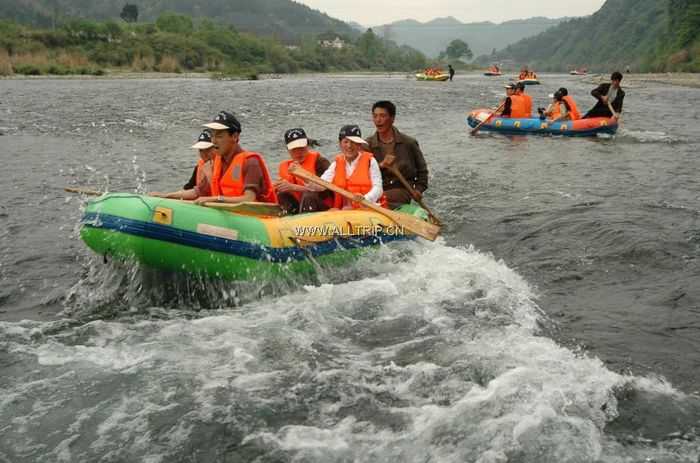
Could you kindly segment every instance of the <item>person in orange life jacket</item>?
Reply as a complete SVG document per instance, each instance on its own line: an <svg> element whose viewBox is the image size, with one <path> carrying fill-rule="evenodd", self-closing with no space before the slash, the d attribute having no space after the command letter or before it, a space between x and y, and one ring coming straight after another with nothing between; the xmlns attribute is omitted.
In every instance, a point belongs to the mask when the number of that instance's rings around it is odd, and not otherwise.
<svg viewBox="0 0 700 463"><path fill-rule="evenodd" d="M515 94L516 84L510 83L505 86L507 95L503 109L500 114L501 117L512 118L523 118L530 117L526 112L526 101L522 96Z"/></svg>
<svg viewBox="0 0 700 463"><path fill-rule="evenodd" d="M362 150L362 145L368 144L361 136L360 128L356 125L346 125L341 128L339 134L339 142L341 153L337 155L329 167L323 174L321 178L355 194L357 201L364 199L368 201L378 203L386 208L386 199L383 192L381 171L377 162L371 153ZM335 194L333 208L340 209L357 208L361 207L358 203L350 201L339 195ZM315 185L306 185L316 191L322 191L323 187Z"/></svg>
<svg viewBox="0 0 700 463"><path fill-rule="evenodd" d="M241 124L232 113L221 111L213 121L203 126L213 130L213 141L218 147L219 155L214 157L211 191L211 196L200 196L195 201L198 205L207 202L219 202L234 203L254 201L273 203L277 201L272 180L263 157L258 153L248 151L241 148L240 143Z"/></svg>
<svg viewBox="0 0 700 463"><path fill-rule="evenodd" d="M179 199L190 200L205 195L210 194L213 171L213 160L216 154L216 145L212 144L211 132L207 129L201 133L192 148L199 150L200 159L194 171L192 179L179 191L167 193L153 192L149 193L150 196L174 199Z"/></svg>
<svg viewBox="0 0 700 463"><path fill-rule="evenodd" d="M295 128L285 131L284 138L290 158L280 163L279 168L280 180L276 181L274 185L281 208L288 214L295 214L301 212L311 212L327 210L333 205L333 193L326 190L320 192L314 191L306 187L305 182L289 173L289 168L294 164L317 176L322 175L330 165L329 161L317 152L310 150L308 137L302 128Z"/></svg>
<svg viewBox="0 0 700 463"><path fill-rule="evenodd" d="M552 117L552 123L561 120L579 120L581 117L576 104L572 97L568 95L568 90L565 88L560 88L555 94L551 95L559 106L560 115Z"/></svg>
<svg viewBox="0 0 700 463"><path fill-rule="evenodd" d="M540 120L553 119L558 119L561 114L560 104L558 100L556 99L554 94L550 94L551 102L547 108L540 107L536 110L538 110Z"/></svg>
<svg viewBox="0 0 700 463"><path fill-rule="evenodd" d="M372 108L372 118L377 131L367 139L370 150L379 164L382 175L384 192L390 208L397 208L404 204L409 204L412 198L420 201L424 192L428 187L428 168L422 152L416 140L400 131L394 126L396 107L392 102L384 100L375 102ZM408 190L389 167L386 157L390 155L394 156L392 165L407 181L414 189L413 193Z"/></svg>
<svg viewBox="0 0 700 463"><path fill-rule="evenodd" d="M514 94L522 98L523 100L525 116L524 117L528 118L532 117L532 98L528 95L525 92L526 85L522 82L517 82L519 83L515 84Z"/></svg>

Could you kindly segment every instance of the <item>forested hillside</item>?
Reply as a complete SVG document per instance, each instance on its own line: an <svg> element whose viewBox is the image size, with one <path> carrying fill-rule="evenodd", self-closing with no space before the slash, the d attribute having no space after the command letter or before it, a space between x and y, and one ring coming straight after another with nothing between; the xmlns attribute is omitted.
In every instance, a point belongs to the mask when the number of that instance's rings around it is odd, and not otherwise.
<svg viewBox="0 0 700 463"><path fill-rule="evenodd" d="M153 21L164 12L173 12L197 18L206 17L227 24L232 24L240 31L249 32L259 35L272 36L284 42L298 41L304 34L317 34L329 31L354 37L359 35L358 31L341 21L299 3L288 0L129 0L122 1L105 0L0 0L0 18L31 25L48 27L55 23L63 23L68 18L80 18L101 20L118 19L125 3L132 3L138 6L140 21Z"/></svg>
<svg viewBox="0 0 700 463"><path fill-rule="evenodd" d="M561 22L564 19L552 19L541 17L510 21L497 24L491 22L469 23L464 23L452 17L438 18L431 21L423 23L413 20L404 20L381 26L375 28L377 33L398 43L408 45L419 50L429 56L438 56L452 40L459 39L468 43L475 56L491 52L494 49L500 49L523 38L535 35Z"/></svg>
<svg viewBox="0 0 700 463"><path fill-rule="evenodd" d="M700 1L693 0L607 0L598 12L588 17L569 20L538 35L509 46L493 55L482 56L479 60L483 63L510 60L519 65L527 65L538 70L564 71L574 67L587 67L592 70L605 71L615 68L624 70L628 66L637 71L700 71Z"/></svg>

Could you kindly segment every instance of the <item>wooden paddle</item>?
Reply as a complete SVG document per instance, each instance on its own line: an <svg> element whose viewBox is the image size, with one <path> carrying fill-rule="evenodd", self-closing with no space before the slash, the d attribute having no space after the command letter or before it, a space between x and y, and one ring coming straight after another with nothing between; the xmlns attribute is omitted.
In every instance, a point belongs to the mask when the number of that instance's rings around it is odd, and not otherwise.
<svg viewBox="0 0 700 463"><path fill-rule="evenodd" d="M395 155L390 154L386 155L382 163L386 169L393 173L410 193L415 201L426 211L433 222L441 227L442 223L432 212L422 200L420 195L393 164L395 159Z"/></svg>
<svg viewBox="0 0 700 463"><path fill-rule="evenodd" d="M299 166L292 165L289 170L290 173L307 181L323 187L336 193L351 201L358 202L367 208L386 216L398 225L420 236L432 241L436 239L440 231L440 226L421 220L416 217L403 213L384 208L375 203L363 199L357 200L356 195L322 179L308 172Z"/></svg>
<svg viewBox="0 0 700 463"><path fill-rule="evenodd" d="M217 209L223 209L232 212L249 215L256 215L279 216L283 215L280 206L274 203L254 202L228 203L207 202L202 205L204 206ZM63 189L67 192L83 194L90 196L100 196L105 193L89 189L67 187ZM173 199L172 200L192 203L192 201Z"/></svg>
<svg viewBox="0 0 700 463"><path fill-rule="evenodd" d="M616 113L612 105L608 99L607 103L608 107L612 114L612 118L613 116L617 121L619 126L620 124L621 126L621 114Z"/></svg>
<svg viewBox="0 0 700 463"><path fill-rule="evenodd" d="M473 129L470 131L470 135L475 135L481 127L482 126L487 122L499 111L503 109L506 103L505 99L504 102L493 112L484 120L480 123Z"/></svg>
<svg viewBox="0 0 700 463"><path fill-rule="evenodd" d="M82 194L90 196L100 196L104 194L103 192L98 191L89 189L81 188L65 187L64 190L66 192Z"/></svg>

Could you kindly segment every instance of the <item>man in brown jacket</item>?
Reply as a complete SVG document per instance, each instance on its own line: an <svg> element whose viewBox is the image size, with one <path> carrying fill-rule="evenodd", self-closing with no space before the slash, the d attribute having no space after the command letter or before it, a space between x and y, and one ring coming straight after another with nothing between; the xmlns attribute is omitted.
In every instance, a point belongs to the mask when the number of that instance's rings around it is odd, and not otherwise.
<svg viewBox="0 0 700 463"><path fill-rule="evenodd" d="M370 150L381 167L384 192L387 198L390 208L394 209L404 204L410 203L412 198L421 200L423 192L428 189L428 169L422 152L417 141L413 138L400 132L393 126L396 113L396 106L391 101L377 101L372 108L372 114L376 132L367 139ZM394 156L392 166L397 169L413 188L413 192L409 191L389 168L389 161L393 158L384 159L389 155Z"/></svg>

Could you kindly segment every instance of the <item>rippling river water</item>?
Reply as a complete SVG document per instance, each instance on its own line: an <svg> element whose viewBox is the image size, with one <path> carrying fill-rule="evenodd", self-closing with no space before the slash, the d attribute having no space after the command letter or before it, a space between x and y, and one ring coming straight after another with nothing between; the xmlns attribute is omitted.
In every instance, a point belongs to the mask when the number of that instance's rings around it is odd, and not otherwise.
<svg viewBox="0 0 700 463"><path fill-rule="evenodd" d="M700 455L700 336L700 229L698 90L654 84L627 88L623 129L615 137L602 139L516 138L485 134L469 138L464 118L469 109L495 104L505 81L467 74L450 83L425 83L399 76L307 76L251 82L196 80L0 80L0 157L5 167L0 217L0 462L148 461L367 462L697 462ZM309 282L291 279L271 285L201 281L108 263L91 256L77 237L83 199L63 193L63 186L87 186L115 192L177 189L189 178L195 157L190 147L202 124L222 108L236 112L243 122L242 146L263 152L273 166L287 156L281 138L285 129L303 125L327 156L337 153L336 136L340 125L358 122L367 136L372 133L370 106L377 99L391 99L398 105L397 127L419 139L431 170L427 200L447 225L443 240L387 247L341 271L322 270ZM543 75L543 86L528 89L541 107L552 90L565 85L583 110L592 104L591 84L564 75Z"/></svg>

